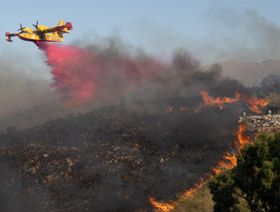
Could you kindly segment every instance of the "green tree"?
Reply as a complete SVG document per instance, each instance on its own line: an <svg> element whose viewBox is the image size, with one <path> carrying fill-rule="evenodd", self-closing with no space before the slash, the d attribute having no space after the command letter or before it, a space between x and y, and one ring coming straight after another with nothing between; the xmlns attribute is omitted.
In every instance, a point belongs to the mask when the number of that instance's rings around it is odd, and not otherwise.
<svg viewBox="0 0 280 212"><path fill-rule="evenodd" d="M253 145L248 145L243 149L238 157L237 166L231 170L228 170L214 177L209 183L209 187L213 197L213 201L215 202L214 211L280 211L280 133L273 135L262 135L255 141Z"/></svg>

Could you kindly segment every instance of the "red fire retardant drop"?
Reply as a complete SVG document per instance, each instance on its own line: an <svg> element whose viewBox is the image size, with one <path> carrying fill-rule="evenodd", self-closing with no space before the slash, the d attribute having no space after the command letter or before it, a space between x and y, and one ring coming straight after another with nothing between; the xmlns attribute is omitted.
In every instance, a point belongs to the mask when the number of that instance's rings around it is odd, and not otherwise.
<svg viewBox="0 0 280 212"><path fill-rule="evenodd" d="M141 84L145 80L150 79L158 75L164 66L154 59L148 57L136 58L122 54L98 54L90 50L85 49L73 46L69 46L44 43L39 43L38 45L40 49L44 50L47 57L47 64L51 66L54 81L54 85L58 92L64 95L67 105L81 105L89 103L93 101L110 101L119 96L131 91Z"/></svg>

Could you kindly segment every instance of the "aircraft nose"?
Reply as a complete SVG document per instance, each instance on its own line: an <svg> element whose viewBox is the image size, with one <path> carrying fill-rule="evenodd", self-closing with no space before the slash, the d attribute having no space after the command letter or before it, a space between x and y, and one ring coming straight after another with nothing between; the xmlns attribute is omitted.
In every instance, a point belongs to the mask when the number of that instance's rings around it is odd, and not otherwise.
<svg viewBox="0 0 280 212"><path fill-rule="evenodd" d="M73 26L71 22L66 22L65 26L68 30L72 30L73 28Z"/></svg>

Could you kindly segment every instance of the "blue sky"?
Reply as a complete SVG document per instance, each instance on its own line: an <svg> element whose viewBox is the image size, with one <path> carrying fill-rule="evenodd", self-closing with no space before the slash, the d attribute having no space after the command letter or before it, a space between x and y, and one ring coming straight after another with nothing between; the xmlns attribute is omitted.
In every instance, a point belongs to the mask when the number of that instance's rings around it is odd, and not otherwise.
<svg viewBox="0 0 280 212"><path fill-rule="evenodd" d="M191 48L194 43L204 39L206 35L210 33L214 26L209 18L217 10L221 11L225 8L235 11L240 11L253 10L266 19L271 22L280 25L280 1L278 0L183 0L104 0L59 0L37 1L39 0L19 1L4 1L1 3L0 16L0 31L2 39L0 39L0 52L23 52L27 55L39 54L36 47L16 39L14 43L9 43L5 42L4 35L6 31L14 32L21 22L25 26L30 26L38 20L41 24L50 25L54 25L62 18L73 23L74 28L70 35L66 35L66 43L70 43L78 39L86 39L93 40L97 37L101 38L116 34L123 38L127 43L137 46L142 46L152 52L161 54L162 51L168 51L181 45L186 48ZM162 47L166 44L168 48ZM178 42L183 40L187 42Z"/></svg>

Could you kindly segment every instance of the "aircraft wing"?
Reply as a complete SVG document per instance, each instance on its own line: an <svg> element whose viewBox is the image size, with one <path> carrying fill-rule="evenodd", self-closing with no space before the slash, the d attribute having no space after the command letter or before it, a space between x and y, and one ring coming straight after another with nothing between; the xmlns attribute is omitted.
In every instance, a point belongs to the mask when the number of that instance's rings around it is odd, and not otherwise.
<svg viewBox="0 0 280 212"><path fill-rule="evenodd" d="M49 28L41 30L38 30L42 33L46 33L57 32L63 32L67 33L69 31L67 30L72 30L73 27L71 23L70 22L66 22L66 24L59 26Z"/></svg>

